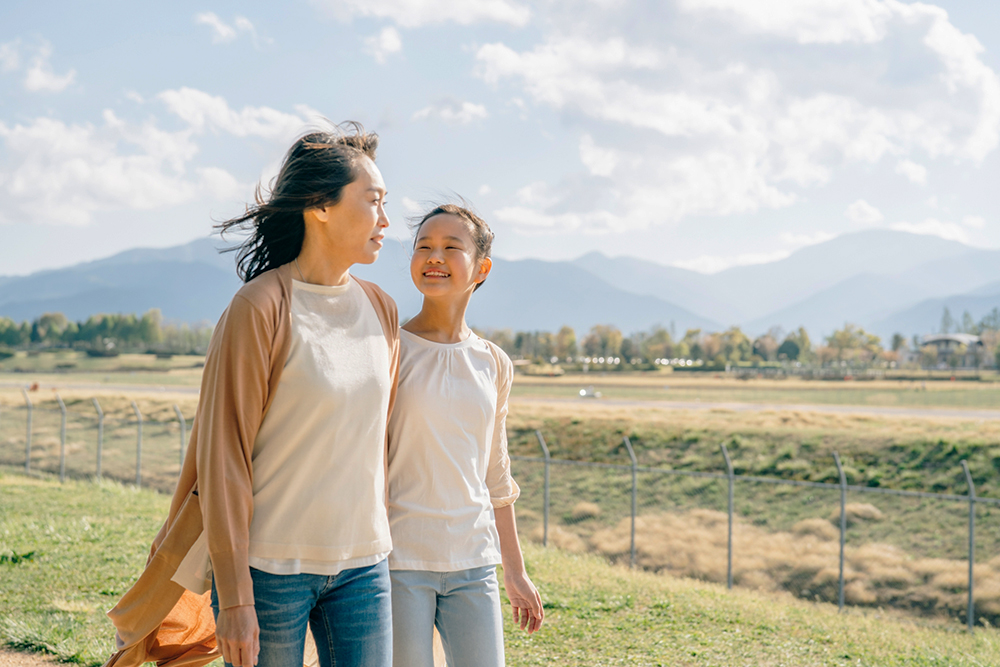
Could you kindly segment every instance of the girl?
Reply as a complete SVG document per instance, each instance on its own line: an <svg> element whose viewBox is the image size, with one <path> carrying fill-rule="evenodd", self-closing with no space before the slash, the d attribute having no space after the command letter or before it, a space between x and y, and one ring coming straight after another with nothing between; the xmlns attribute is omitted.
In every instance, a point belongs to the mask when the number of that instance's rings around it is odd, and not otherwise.
<svg viewBox="0 0 1000 667"><path fill-rule="evenodd" d="M486 279L492 267L490 253L493 235L485 222L464 207L443 204L426 214L416 225L410 276L424 297L421 312L402 327L399 395L389 425L389 518L394 548L389 558L392 583L394 662L395 667L433 667L432 637L435 625L439 631L449 667L491 667L504 665L502 622L495 566L502 562L506 592L512 604L514 621L530 633L540 628L544 616L539 595L526 573L517 536L513 504L520 492L510 474L505 425L513 365L500 348L472 333L464 318L471 295Z"/></svg>
<svg viewBox="0 0 1000 667"><path fill-rule="evenodd" d="M253 232L238 254L239 273L245 281L219 322L206 357L196 423L168 519L156 539L145 573L110 614L118 629L120 652L109 663L121 667L146 662L201 665L222 654L228 666L301 667L307 625L312 628L321 665L384 667L391 665L391 617L387 555L391 547L385 500L385 437L398 371L398 331L395 303L377 287L349 275L351 265L376 261L388 221L384 209L386 187L374 161L378 138L354 123L352 132L313 132L296 141L285 158L272 192L244 215L220 224L223 231L246 226ZM205 594L210 584L212 613Z"/></svg>

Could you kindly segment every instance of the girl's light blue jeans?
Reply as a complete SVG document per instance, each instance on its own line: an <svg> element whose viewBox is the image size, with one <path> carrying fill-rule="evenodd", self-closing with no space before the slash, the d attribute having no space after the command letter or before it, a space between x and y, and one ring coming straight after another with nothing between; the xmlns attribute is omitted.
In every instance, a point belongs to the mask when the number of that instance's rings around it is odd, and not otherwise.
<svg viewBox="0 0 1000 667"><path fill-rule="evenodd" d="M321 667L389 667L392 663L392 630L390 586L387 559L375 565L347 570L332 576L307 574L277 575L251 568L255 605L260 631L260 651L257 667L302 667L307 625L312 629ZM218 618L218 598L213 582L212 603L214 614Z"/></svg>
<svg viewBox="0 0 1000 667"><path fill-rule="evenodd" d="M393 667L433 667L433 627L437 625L446 654L448 667L504 667L502 615L495 566L487 566L452 572L439 572L408 570L394 570L390 572L392 585Z"/></svg>

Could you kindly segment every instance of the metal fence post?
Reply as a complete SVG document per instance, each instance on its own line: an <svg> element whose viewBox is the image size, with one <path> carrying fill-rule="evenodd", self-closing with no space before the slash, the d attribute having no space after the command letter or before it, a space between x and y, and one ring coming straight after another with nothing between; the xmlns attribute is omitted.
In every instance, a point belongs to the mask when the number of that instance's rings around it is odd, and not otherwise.
<svg viewBox="0 0 1000 667"><path fill-rule="evenodd" d="M632 446L627 435L623 440L631 460L632 468L631 518L630 555L630 567L634 569L636 566L636 542L635 533L637 509L637 460Z"/></svg>
<svg viewBox="0 0 1000 667"><path fill-rule="evenodd" d="M59 476L60 483L65 483L65 477L66 441L67 413L67 409L62 399L57 392L56 397L61 413L60 440L60 453Z"/></svg>
<svg viewBox="0 0 1000 667"><path fill-rule="evenodd" d="M102 474L103 440L104 426L104 413L96 397L91 399L98 415L98 429L97 450L96 473L96 478L100 481Z"/></svg>
<svg viewBox="0 0 1000 667"><path fill-rule="evenodd" d="M33 406L32 402L26 390L22 388L22 392L26 405L26 435L25 458L25 473L30 472L30 463L32 440L32 428Z"/></svg>
<svg viewBox="0 0 1000 667"><path fill-rule="evenodd" d="M547 548L547 541L549 522L550 494L550 453L543 436L540 430L536 430L535 434L544 456L544 483L543 506L543 546Z"/></svg>
<svg viewBox="0 0 1000 667"><path fill-rule="evenodd" d="M178 406L174 404L173 408L178 419L180 428L180 464L179 475L184 463L186 443L186 422Z"/></svg>
<svg viewBox="0 0 1000 667"><path fill-rule="evenodd" d="M732 569L733 551L733 532L734 510L734 469L726 446L723 442L720 446L726 463L728 479L728 530L727 553L727 585L730 590L733 586L733 573Z"/></svg>
<svg viewBox="0 0 1000 667"><path fill-rule="evenodd" d="M143 419L142 415L135 402L131 401L131 406L137 418L137 438L136 461L136 472L135 483L137 487L141 487L141 471L142 449Z"/></svg>
<svg viewBox="0 0 1000 667"><path fill-rule="evenodd" d="M974 596L974 558L975 536L975 505L976 499L974 482L971 475L966 461L962 459L961 464L968 484L969 494L968 571L968 599L967 620L968 630L973 633L975 619Z"/></svg>
<svg viewBox="0 0 1000 667"><path fill-rule="evenodd" d="M838 602L838 606L839 610L843 610L845 599L845 553L846 531L846 497L847 487L846 476L842 466L838 452L833 452L834 459L838 472L840 483L840 538L839 561Z"/></svg>

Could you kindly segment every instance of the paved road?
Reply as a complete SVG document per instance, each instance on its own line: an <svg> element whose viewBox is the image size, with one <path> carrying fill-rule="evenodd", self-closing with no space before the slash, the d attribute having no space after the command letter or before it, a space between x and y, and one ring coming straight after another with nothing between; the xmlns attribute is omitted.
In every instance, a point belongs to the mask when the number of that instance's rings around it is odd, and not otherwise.
<svg viewBox="0 0 1000 667"><path fill-rule="evenodd" d="M620 407L632 407L668 410L728 410L736 412L794 411L836 414L858 414L942 418L958 418L970 420L1000 420L1000 410L945 408L863 406L841 405L718 402L614 399L608 398L595 399L535 397L511 397L511 404L553 404L600 405ZM198 395L199 387L66 382L68 383L41 383L40 390L62 389L116 391L124 393L175 393ZM22 388L26 383L2 381L0 388Z"/></svg>
<svg viewBox="0 0 1000 667"><path fill-rule="evenodd" d="M64 383L43 382L39 384L39 389L48 391L62 389L66 390L115 391L126 393L132 392L137 393L169 393L192 394L197 395L200 387L182 386L134 384L84 383L69 381ZM1 381L0 388L13 388L18 389L25 388L31 383L21 382Z"/></svg>
<svg viewBox="0 0 1000 667"><path fill-rule="evenodd" d="M957 418L973 420L1000 420L1000 410L965 409L949 408L858 406L844 405L741 403L719 402L630 400L602 398L598 399L511 397L511 404L554 404L602 405L618 407L632 407L668 410L728 410L738 412L795 411L840 414L862 414L888 416L903 416L941 418Z"/></svg>

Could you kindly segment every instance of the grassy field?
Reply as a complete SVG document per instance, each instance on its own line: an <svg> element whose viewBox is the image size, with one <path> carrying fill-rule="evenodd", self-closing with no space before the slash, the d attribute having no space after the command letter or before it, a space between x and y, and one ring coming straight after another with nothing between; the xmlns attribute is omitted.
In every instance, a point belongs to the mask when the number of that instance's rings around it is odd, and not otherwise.
<svg viewBox="0 0 1000 667"><path fill-rule="evenodd" d="M527 543L525 560L546 602L546 626L532 638L505 626L510 665L812 665L975 666L1000 663L1000 633L987 627L970 636L955 622L916 622L888 612L868 610L838 614L833 606L794 599L790 595L731 591L715 585L614 567L595 557L542 548ZM144 562L148 544L167 509L167 496L106 482L99 485L75 481L60 485L49 477L33 478L0 467L0 554L9 556L0 563L0 641L16 649L49 652L80 665L99 665L112 649L112 628L103 614L130 585Z"/></svg>
<svg viewBox="0 0 1000 667"><path fill-rule="evenodd" d="M512 396L528 398L577 398L581 388L592 386L606 398L623 400L728 403L843 405L883 407L921 407L987 409L1000 409L1000 376L991 371L973 374L960 372L952 383L947 374L933 373L930 380L833 381L759 378L739 379L723 374L657 371L653 372L596 372L570 374L558 377L516 375ZM8 359L0 360L0 384L20 385L38 382L46 386L101 385L141 385L168 388L196 388L200 381L202 357L181 355L159 360L155 355L127 354L110 358L91 358L79 351L61 350L30 355L23 351Z"/></svg>
<svg viewBox="0 0 1000 667"><path fill-rule="evenodd" d="M737 473L789 480L832 483L838 480L831 453L840 452L850 485L964 495L968 492L960 463L967 460L980 496L1000 498L1000 420L822 413L796 409L758 411L662 409L589 400L570 401L514 397L507 426L512 454L540 457L534 430L543 431L554 458L622 464L629 462L621 437L629 436L642 466L669 471L723 473L725 468L719 445L726 442ZM967 503L898 497L851 491L847 500L854 506L848 531L848 603L871 607L890 606L924 615L956 618L964 610ZM735 488L736 525L734 571L737 584L755 589L788 591L811 600L834 600L838 591L830 573L837 563L835 519L839 508L839 490L767 485L740 481ZM71 478L87 479L96 469L96 415L89 399L97 394L106 413L103 474L121 482L135 479L136 424L129 401L134 396L144 416L142 484L169 493L179 472L180 434L172 406L178 405L190 424L198 397L193 393L83 388L68 381L58 388L71 414L67 430L67 470ZM643 568L716 582L725 581L726 481L641 471L638 478L639 563ZM629 471L557 466L552 469L552 541L568 550L602 555L612 562L627 560L631 479ZM1000 507L979 505L976 550L977 614L1000 624L1000 531ZM32 469L58 471L60 418L52 388L34 391ZM0 388L0 464L23 465L25 424L19 391ZM514 461L514 472L523 491L518 510L526 537L541 539L542 467L538 462ZM927 395L993 391L991 383L928 383ZM519 385L561 390L577 386L565 378L517 378ZM782 381L717 381L731 392L756 383L766 388ZM833 385L881 389L877 383L802 383L811 387ZM649 376L613 377L620 384L652 381ZM82 373L65 375L67 381L88 377Z"/></svg>
<svg viewBox="0 0 1000 667"><path fill-rule="evenodd" d="M512 390L512 396L530 398L578 398L580 389L591 386L607 399L679 402L836 405L849 405L883 407L923 407L981 409L1000 409L1000 385L995 374L984 375L980 380L971 379L960 381L888 380L866 381L833 381L790 379L738 379L724 375L652 372L648 373L595 373L548 377L518 376Z"/></svg>

